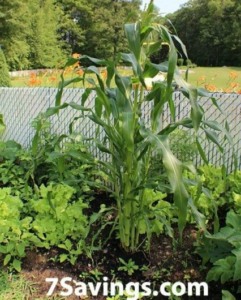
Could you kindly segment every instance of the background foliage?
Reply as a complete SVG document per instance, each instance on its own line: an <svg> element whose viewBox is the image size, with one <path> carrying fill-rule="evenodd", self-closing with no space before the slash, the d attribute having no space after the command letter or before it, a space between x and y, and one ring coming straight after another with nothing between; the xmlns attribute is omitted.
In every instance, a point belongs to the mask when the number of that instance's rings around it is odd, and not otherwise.
<svg viewBox="0 0 241 300"><path fill-rule="evenodd" d="M6 1L0 1L0 44L2 44L4 52L11 70L18 70L32 68L51 68L55 66L61 66L69 54L76 52L105 58L109 58L115 56L117 52L125 49L126 42L124 37L123 24L128 21L135 21L138 17L140 10L140 5L141 1L137 0L126 1L112 0L99 1L93 0L88 1L84 0L79 1L75 0L46 0L42 1L38 0L27 0L23 4L21 0Z"/></svg>
<svg viewBox="0 0 241 300"><path fill-rule="evenodd" d="M11 70L34 68L49 68L62 66L67 56L73 53L87 54L93 57L108 59L115 57L117 52L122 52L126 50L126 42L122 24L137 21L142 13L140 8L141 0L105 0L101 1L93 0L43 0L28 0L23 3L19 0L7 0L0 3L0 42ZM186 46L191 60L201 66L221 66L225 65L236 66L241 66L241 59L240 55L241 47L240 35L241 31L241 4L239 0L191 0L184 5L178 11L167 16L172 22L176 29L178 35ZM156 59L161 55L155 54ZM164 18L160 18L164 23Z"/></svg>
<svg viewBox="0 0 241 300"><path fill-rule="evenodd" d="M10 82L10 78L9 74L8 67L5 56L3 52L0 47L0 86L9 87L11 85Z"/></svg>
<svg viewBox="0 0 241 300"><path fill-rule="evenodd" d="M240 55L241 49L241 42L240 38L241 32L241 4L240 0L190 0L179 10L173 14L168 16L171 20L176 29L179 36L186 46L190 59L200 66L221 66L226 65L237 66L241 66L241 59Z"/></svg>

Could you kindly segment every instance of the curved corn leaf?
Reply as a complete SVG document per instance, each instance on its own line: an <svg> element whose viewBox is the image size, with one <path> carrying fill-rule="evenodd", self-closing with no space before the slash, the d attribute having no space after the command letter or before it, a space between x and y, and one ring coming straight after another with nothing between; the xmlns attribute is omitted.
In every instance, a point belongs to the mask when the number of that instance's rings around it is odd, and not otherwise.
<svg viewBox="0 0 241 300"><path fill-rule="evenodd" d="M134 139L135 127L134 113L132 112L122 112L124 113L120 114L120 125L122 136L125 146L128 151L133 152L134 150Z"/></svg>
<svg viewBox="0 0 241 300"><path fill-rule="evenodd" d="M131 91L131 78L126 76L120 76L119 74L115 74L115 82L117 87L124 96L128 99L130 97Z"/></svg>
<svg viewBox="0 0 241 300"><path fill-rule="evenodd" d="M125 24L124 29L126 37L127 37L128 43L129 48L131 51L135 56L137 62L139 62L141 52L141 48L140 31L140 24L138 23L134 23L130 24Z"/></svg>
<svg viewBox="0 0 241 300"><path fill-rule="evenodd" d="M207 130L209 129L204 129L205 135L206 133L207 138L217 145L221 153L223 153L223 148L221 144L219 142L217 133L215 131Z"/></svg>
<svg viewBox="0 0 241 300"><path fill-rule="evenodd" d="M184 227L185 227L187 214L188 193L183 180L182 171L182 164L173 154L169 147L167 138L165 136L161 136L155 135L151 132L146 130L142 130L142 133L147 139L153 145L157 151L161 153L163 158L163 163L165 167L169 181L171 185L174 195L174 202L178 209L178 223L179 227L180 237L181 238Z"/></svg>
<svg viewBox="0 0 241 300"><path fill-rule="evenodd" d="M69 80L65 81L63 77L63 73L61 76L62 80L59 85L58 91L56 95L55 105L57 106L61 105L61 102L63 91L64 88L73 83L76 83L84 80L83 79L82 77L76 77Z"/></svg>
<svg viewBox="0 0 241 300"><path fill-rule="evenodd" d="M204 151L200 142L199 141L198 137L196 137L196 142L197 148L201 157L206 164L208 164L208 160Z"/></svg>

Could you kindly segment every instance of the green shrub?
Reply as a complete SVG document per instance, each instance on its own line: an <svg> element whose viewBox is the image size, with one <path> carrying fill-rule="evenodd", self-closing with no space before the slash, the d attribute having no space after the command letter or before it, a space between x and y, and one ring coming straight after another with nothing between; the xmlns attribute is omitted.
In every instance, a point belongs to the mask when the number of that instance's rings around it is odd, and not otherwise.
<svg viewBox="0 0 241 300"><path fill-rule="evenodd" d="M0 47L0 86L5 87L10 87L11 85L9 73L8 66L3 52Z"/></svg>
<svg viewBox="0 0 241 300"><path fill-rule="evenodd" d="M189 59L186 59L185 63L188 67L189 66L192 64L192 61Z"/></svg>
<svg viewBox="0 0 241 300"><path fill-rule="evenodd" d="M70 237L75 240L86 236L88 232L87 230L88 224L87 217L83 213L83 209L87 208L87 204L83 203L82 199L78 199L77 201L73 201L73 195L75 191L72 187L61 184L56 185L49 185L46 187L42 185L40 188L40 196L38 200L32 202L33 211L35 211L36 215L33 222L33 228L39 238L43 241L43 245L47 247L57 245L61 242L65 241L66 238Z"/></svg>
<svg viewBox="0 0 241 300"><path fill-rule="evenodd" d="M26 150L22 149L21 145L13 141L8 141L6 142L0 141L0 188L7 187L11 187L11 195L19 196L21 200L25 203L26 202L33 197L33 191L30 185L29 175L32 158Z"/></svg>

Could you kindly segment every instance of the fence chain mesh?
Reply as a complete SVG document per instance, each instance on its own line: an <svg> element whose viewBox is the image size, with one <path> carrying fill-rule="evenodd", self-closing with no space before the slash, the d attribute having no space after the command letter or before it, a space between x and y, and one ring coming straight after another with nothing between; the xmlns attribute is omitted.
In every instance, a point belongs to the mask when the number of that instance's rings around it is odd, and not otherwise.
<svg viewBox="0 0 241 300"><path fill-rule="evenodd" d="M30 123L42 112L46 111L47 108L54 106L57 89L53 88L0 88L0 113L3 114L6 129L1 138L4 140L14 140L19 143L24 147L29 147L34 134L34 130ZM226 121L229 125L231 135L233 139L235 152L238 160L238 168L241 169L241 95L237 94L230 94L217 93L209 95L210 97L203 97L198 99L199 103L204 109L206 120L214 120L224 126ZM233 169L233 151L228 143L224 143L224 154L220 153L214 144L203 138L202 142L202 146L211 164L218 166L224 162L230 171ZM81 115L80 111L67 107L58 114L51 117L51 132L58 134L68 134L70 122ZM87 138L95 138L96 128L96 124L87 117L76 119L74 129ZM176 92L172 95L176 105L176 120L180 120L190 114L190 109L189 100L183 96L180 92ZM62 102L74 102L81 105L81 96L84 90L75 88L64 89ZM147 124L150 119L150 112L153 104L149 102L143 105L142 110L142 116ZM171 117L169 111L166 106L163 112L161 119L163 128L171 122ZM100 158L104 159L108 159L107 154L100 153L92 143L91 151ZM87 107L93 107L95 96L93 92L89 97L86 103ZM223 113L221 112L212 104L211 97L215 98ZM201 158L197 156L196 161L197 165L201 164ZM100 131L98 138L103 139L104 133ZM222 133L219 137L222 138Z"/></svg>

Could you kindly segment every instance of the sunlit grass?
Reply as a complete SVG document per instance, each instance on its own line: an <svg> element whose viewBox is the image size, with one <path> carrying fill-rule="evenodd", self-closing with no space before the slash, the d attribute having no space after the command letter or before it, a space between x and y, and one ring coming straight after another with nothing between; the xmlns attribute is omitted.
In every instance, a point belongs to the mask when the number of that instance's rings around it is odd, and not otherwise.
<svg viewBox="0 0 241 300"><path fill-rule="evenodd" d="M192 85L206 88L212 91L221 91L228 92L237 91L235 92L241 91L241 67L198 67L189 70L188 80Z"/></svg>
<svg viewBox="0 0 241 300"><path fill-rule="evenodd" d="M27 280L20 274L14 274L8 273L5 271L0 271L0 300L25 300L29 299L42 300L46 299L46 297L38 297L37 288L37 283L34 283ZM49 297L47 298L50 300L62 300L65 298L54 295L55 296Z"/></svg>
<svg viewBox="0 0 241 300"><path fill-rule="evenodd" d="M14 87L51 87L55 88L59 86L58 85L61 79L61 75L62 71L60 70L51 70L53 71L46 70L46 72L42 72L38 74L31 72L30 71L29 76L13 77L12 76L11 82L11 86ZM75 70L69 69L64 72L64 79L66 80L70 80L76 77L77 76L82 76L82 72L80 68L80 70ZM122 75L131 75L132 73L131 69L120 67L118 69ZM67 87L71 88L83 88L84 86L82 82L78 82L72 84ZM103 79L105 79L105 72L102 71L105 70L100 68L100 73ZM87 77L91 78L96 79L94 75L90 73ZM86 80L85 85L85 87L88 87L88 83ZM112 84L114 87L114 81L113 79Z"/></svg>
<svg viewBox="0 0 241 300"><path fill-rule="evenodd" d="M192 85L205 88L211 91L230 92L236 92L241 93L241 67L197 67L189 70L188 80ZM12 78L12 87L52 87L57 88L60 80L61 70L52 70L51 72L49 71L43 72L37 75L33 73L26 77L22 77ZM69 80L77 76L81 76L82 74L70 69L65 71L65 79ZM131 69L120 67L118 69L121 75L132 75ZM77 82L79 83L74 83L67 87L76 88L83 88L84 86L82 82ZM101 75L105 80L105 73L102 68L100 71ZM90 75L90 77L95 79L93 74ZM115 84L113 79L112 86L116 85ZM85 87L88 87L88 83L85 83Z"/></svg>
<svg viewBox="0 0 241 300"><path fill-rule="evenodd" d="M30 296L34 293L35 289L34 284L27 281L22 277L18 275L13 275L3 271L1 271L0 274L0 300L5 300L9 299L14 300L19 300L30 299Z"/></svg>

